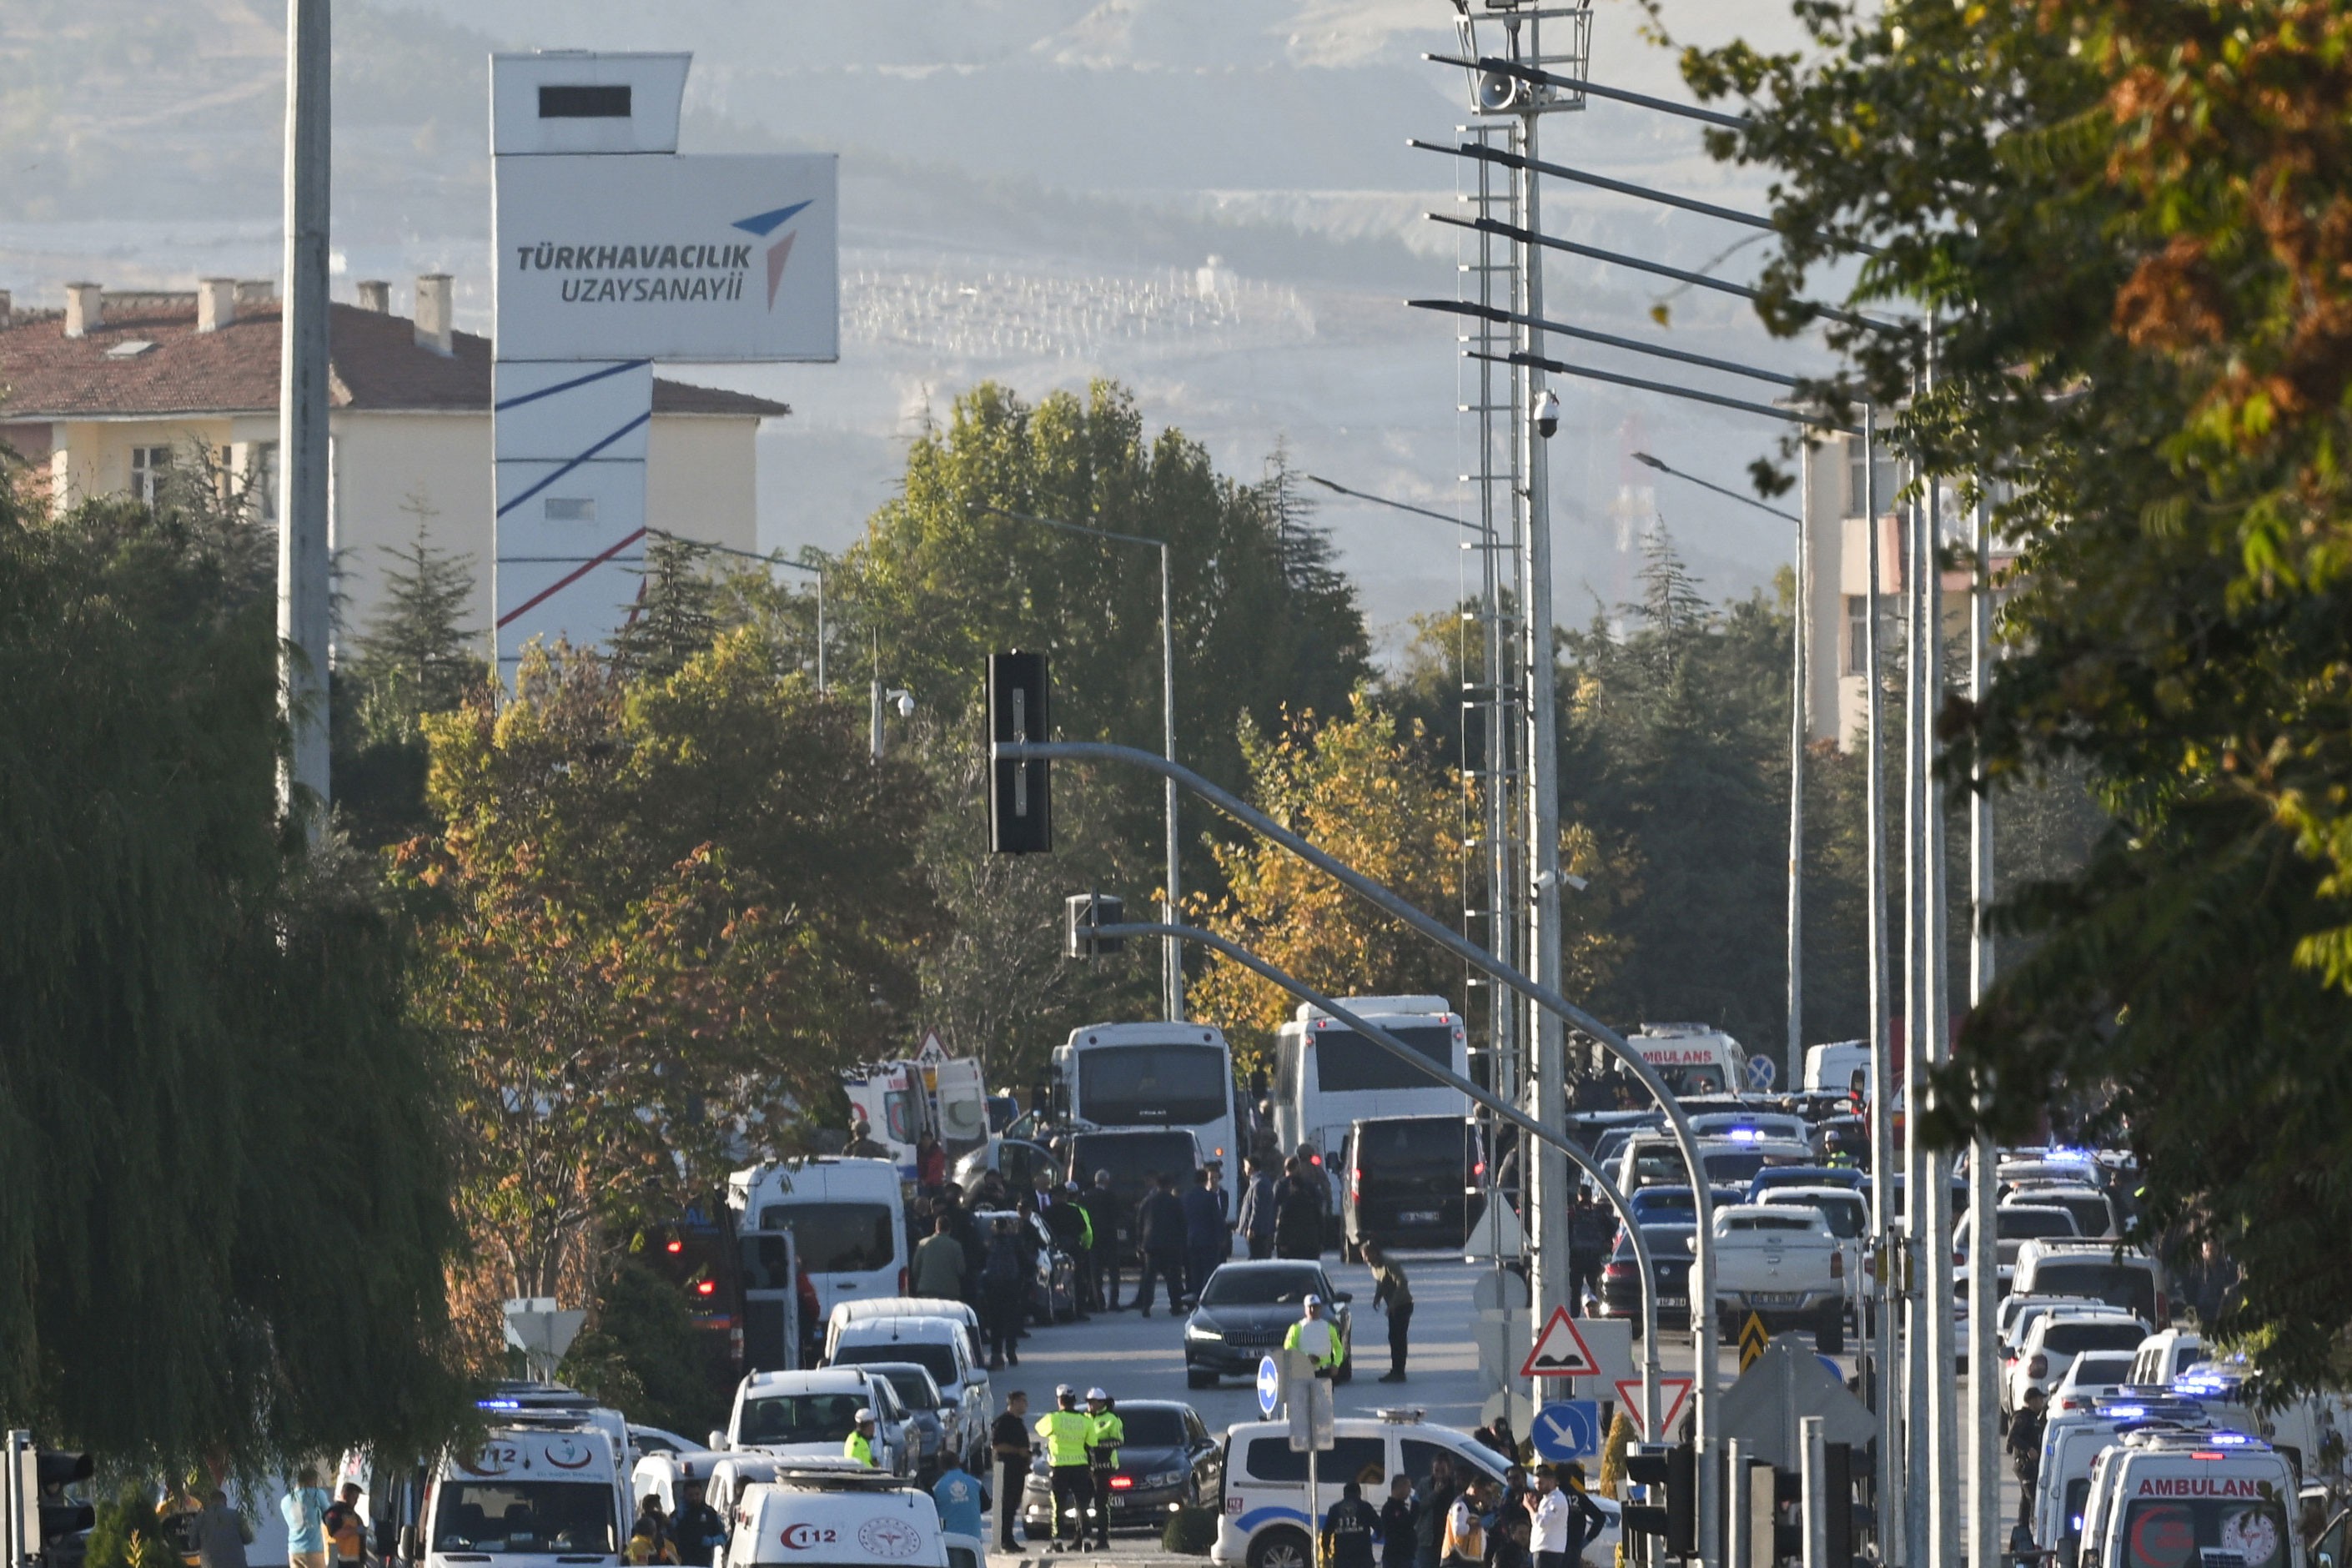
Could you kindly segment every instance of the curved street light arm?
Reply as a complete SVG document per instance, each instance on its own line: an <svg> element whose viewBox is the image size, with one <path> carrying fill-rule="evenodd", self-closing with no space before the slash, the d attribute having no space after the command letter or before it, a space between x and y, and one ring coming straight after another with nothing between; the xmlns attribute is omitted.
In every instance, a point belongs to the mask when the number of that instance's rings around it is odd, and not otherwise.
<svg viewBox="0 0 2352 1568"><path fill-rule="evenodd" d="M1334 1018L1384 1050L1453 1088L1517 1126L1528 1135L1556 1147L1593 1182L1624 1224L1634 1252L1642 1288L1643 1324L1657 1324L1655 1279L1646 1238L1624 1195L1573 1139L1551 1130L1470 1079L1437 1063L1392 1035L1230 940L1199 928L1152 922L1123 922L1087 928L1093 938L1171 938L1209 947ZM1656 1332L1653 1327L1641 1340L1643 1431L1654 1432L1658 1415L1655 1354Z"/></svg>
<svg viewBox="0 0 2352 1568"><path fill-rule="evenodd" d="M1058 760L1126 763L1161 773L1331 877L1382 910L1600 1042L1651 1092L1666 1118L1693 1186L1696 1243L1689 1289L1697 1362L1692 1395L1696 1446L1702 1452L1710 1447L1717 1341L1714 1300L1713 1198L1691 1122L1654 1068L1619 1033L1355 869L1193 771L1147 752L1107 742L991 742L991 761Z"/></svg>

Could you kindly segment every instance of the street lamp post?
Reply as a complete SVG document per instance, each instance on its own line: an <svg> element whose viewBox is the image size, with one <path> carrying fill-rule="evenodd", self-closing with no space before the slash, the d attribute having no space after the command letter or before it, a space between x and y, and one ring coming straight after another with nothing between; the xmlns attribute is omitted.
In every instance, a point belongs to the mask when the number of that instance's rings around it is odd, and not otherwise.
<svg viewBox="0 0 2352 1568"><path fill-rule="evenodd" d="M1172 764L1175 761L1171 563L1168 542L990 506L983 509L993 515L1098 539L1148 545L1159 553L1162 657L1163 757ZM1164 782L1165 841L1165 897L1162 903L1163 920L1173 926L1181 916L1181 879L1178 784L1172 777ZM1168 1020L1178 1023L1185 1018L1181 942L1171 935L1163 943L1163 1000Z"/></svg>

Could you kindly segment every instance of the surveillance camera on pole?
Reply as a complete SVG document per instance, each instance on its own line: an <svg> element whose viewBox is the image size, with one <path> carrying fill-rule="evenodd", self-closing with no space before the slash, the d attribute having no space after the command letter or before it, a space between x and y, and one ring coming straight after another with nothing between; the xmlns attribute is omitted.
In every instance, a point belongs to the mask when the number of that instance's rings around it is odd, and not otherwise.
<svg viewBox="0 0 2352 1568"><path fill-rule="evenodd" d="M1556 435L1559 421L1559 403L1555 393L1548 388L1542 392L1531 416L1538 434L1546 440Z"/></svg>

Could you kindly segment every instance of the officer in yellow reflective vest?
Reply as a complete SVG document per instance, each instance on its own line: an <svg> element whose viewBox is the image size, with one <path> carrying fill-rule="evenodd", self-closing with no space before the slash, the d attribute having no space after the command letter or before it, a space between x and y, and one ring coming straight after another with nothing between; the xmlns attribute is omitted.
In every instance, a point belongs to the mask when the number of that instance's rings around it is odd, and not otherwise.
<svg viewBox="0 0 2352 1568"><path fill-rule="evenodd" d="M877 1430L874 1412L869 1408L861 1406L855 1413L853 1432L845 1439L844 1453L845 1458L857 1461L870 1468L879 1468L873 1440Z"/></svg>
<svg viewBox="0 0 2352 1568"><path fill-rule="evenodd" d="M1088 1446L1091 1487L1093 1490L1096 1545L1098 1550L1109 1550L1108 1529L1113 1490L1112 1479L1120 1462L1119 1449L1124 1441L1123 1419L1117 1414L1106 1391L1098 1386L1088 1389L1086 1399L1090 1427Z"/></svg>
<svg viewBox="0 0 2352 1568"><path fill-rule="evenodd" d="M1056 1409L1038 1418L1034 1429L1045 1446L1055 1511L1055 1540L1048 1550L1079 1550L1085 1546L1085 1523L1093 1491L1087 1452L1093 1423L1076 1409L1077 1396L1072 1386L1064 1384L1056 1388ZM1069 1539L1064 1542L1064 1522L1066 1518Z"/></svg>
<svg viewBox="0 0 2352 1568"><path fill-rule="evenodd" d="M1304 1351L1310 1356L1318 1377L1332 1377L1346 1361L1347 1347L1336 1325L1323 1315L1325 1303L1319 1295L1309 1293L1304 1300L1305 1316L1289 1330L1283 1345L1285 1349Z"/></svg>

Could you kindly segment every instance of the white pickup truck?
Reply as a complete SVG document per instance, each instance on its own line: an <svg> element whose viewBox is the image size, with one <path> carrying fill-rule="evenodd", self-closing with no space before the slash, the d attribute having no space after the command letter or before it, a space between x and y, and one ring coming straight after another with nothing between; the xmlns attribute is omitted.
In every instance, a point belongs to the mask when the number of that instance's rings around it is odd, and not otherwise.
<svg viewBox="0 0 2352 1568"><path fill-rule="evenodd" d="M1716 1276L1713 1284L1715 1305L1726 1341L1734 1340L1749 1313L1760 1316L1767 1330L1812 1327L1820 1351L1831 1354L1843 1353L1849 1292L1844 1257L1840 1243L1819 1209L1796 1205L1730 1205L1714 1211Z"/></svg>

